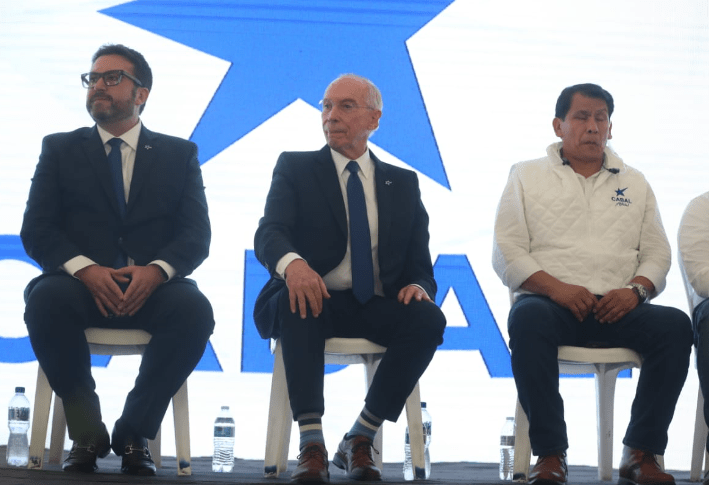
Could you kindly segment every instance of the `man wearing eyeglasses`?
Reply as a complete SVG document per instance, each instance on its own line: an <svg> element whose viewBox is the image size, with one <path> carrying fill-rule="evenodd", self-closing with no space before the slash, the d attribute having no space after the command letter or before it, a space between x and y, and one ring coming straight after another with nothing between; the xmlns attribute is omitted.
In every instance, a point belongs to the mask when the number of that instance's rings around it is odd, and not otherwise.
<svg viewBox="0 0 709 485"><path fill-rule="evenodd" d="M42 268L42 274L31 281L25 291L25 319L34 352L55 393L63 400L72 449L63 465L64 471L94 472L97 458L106 456L111 449L122 458L122 472L137 475L155 475L156 469L147 447L147 439L154 439L170 401L200 360L214 325L212 306L193 281L186 278L208 255L211 231L196 145L185 140L148 131L138 118L149 96L152 83L151 69L141 54L122 45L104 45L93 55L91 71L80 77L87 91L86 108L96 124L92 127L46 136L32 182L20 236L27 252ZM116 421L111 438L103 422L84 331L88 327L142 329L151 334L134 387L128 394L121 417Z"/></svg>
<svg viewBox="0 0 709 485"><path fill-rule="evenodd" d="M337 448L332 462L354 480L381 480L381 471L373 464L372 441L383 420L396 421L408 397L442 341L446 320L434 302L436 289L429 249L428 216L422 203L416 173L381 162L368 148L368 138L379 126L383 103L378 88L365 78L349 74L341 76L329 85L322 101L322 123L327 145L317 152L283 152L276 165L264 213L255 236L255 253L272 276L261 292L255 305L254 318L262 338L280 338L291 408L300 430L300 452L298 464L291 477L297 483L324 483L329 481L328 458L322 431L324 345L328 337L363 337L388 348L370 386L362 411Z"/></svg>

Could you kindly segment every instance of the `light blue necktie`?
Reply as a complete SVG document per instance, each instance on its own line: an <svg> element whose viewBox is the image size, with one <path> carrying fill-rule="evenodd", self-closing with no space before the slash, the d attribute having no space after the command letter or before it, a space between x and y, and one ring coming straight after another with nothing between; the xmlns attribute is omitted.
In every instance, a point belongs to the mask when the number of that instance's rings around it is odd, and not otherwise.
<svg viewBox="0 0 709 485"><path fill-rule="evenodd" d="M121 218L124 219L126 214L126 205L123 178L122 163L122 158L120 148L123 141L119 138L113 138L107 142L111 146L111 150L108 156L108 160L114 188L115 195L117 200ZM122 248L114 263L114 268L118 269L127 266L127 257Z"/></svg>
<svg viewBox="0 0 709 485"><path fill-rule="evenodd" d="M374 280L371 243L365 198L362 183L358 176L359 166L356 161L350 161L346 168L351 172L347 184L347 190L349 214L353 295L362 304L366 303L374 294Z"/></svg>

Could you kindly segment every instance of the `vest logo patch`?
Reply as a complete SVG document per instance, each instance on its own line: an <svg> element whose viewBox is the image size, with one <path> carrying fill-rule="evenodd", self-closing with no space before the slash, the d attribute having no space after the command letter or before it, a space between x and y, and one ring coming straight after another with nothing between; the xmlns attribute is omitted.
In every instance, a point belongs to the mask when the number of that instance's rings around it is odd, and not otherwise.
<svg viewBox="0 0 709 485"><path fill-rule="evenodd" d="M616 195L611 197L611 200L614 201L616 206L624 206L628 207L633 202L629 198L625 196L625 192L628 188L627 186L626 188L620 189L615 190Z"/></svg>

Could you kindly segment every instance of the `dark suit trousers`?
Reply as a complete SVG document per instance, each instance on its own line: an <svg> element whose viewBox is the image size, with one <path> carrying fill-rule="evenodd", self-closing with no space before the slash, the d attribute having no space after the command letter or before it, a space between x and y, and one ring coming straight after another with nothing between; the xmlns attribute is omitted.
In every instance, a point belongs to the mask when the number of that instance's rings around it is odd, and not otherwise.
<svg viewBox="0 0 709 485"><path fill-rule="evenodd" d="M568 310L541 295L520 296L511 308L508 321L512 367L520 403L528 417L530 442L534 454L540 456L566 450L568 446L563 403L559 390L558 345L585 346L593 343L608 347L625 347L637 351L643 358L635 398L632 405L630 421L623 442L627 446L663 455L668 441L667 431L673 416L676 403L687 375L692 343L691 322L685 313L675 308L643 303L614 324L600 324L591 313L582 323Z"/></svg>
<svg viewBox="0 0 709 485"><path fill-rule="evenodd" d="M701 390L704 397L704 408L703 410L705 421L709 423L709 300L704 300L695 308L693 316L693 321L696 350L696 363L699 381ZM709 436L707 436L706 446L709 450Z"/></svg>
<svg viewBox="0 0 709 485"><path fill-rule="evenodd" d="M100 405L91 372L89 348L84 335L84 328L92 327L144 329L153 336L144 353L135 385L127 397L121 419L134 432L152 440L155 436L171 399L200 360L215 324L210 303L192 282L182 279L173 280L158 287L134 317L104 318L100 313L89 291L80 281L68 275L60 274L45 277L37 282L26 297L25 321L34 352L53 390L64 402L70 438L75 440L87 433L93 433L101 423Z"/></svg>
<svg viewBox="0 0 709 485"><path fill-rule="evenodd" d="M436 349L442 342L446 321L440 309L433 303L412 301L408 306L391 299L375 296L365 305L360 305L354 298L351 291L330 291L331 299L325 300L323 313L316 319L309 310L306 319L301 319L299 311L292 315L289 308L288 288L284 288L280 296L279 305L281 342L290 401L294 419L305 413L324 413L323 385L324 381L324 353L325 339L333 337L365 338L388 348L381 361L365 400L367 408L376 416L396 422L404 406L407 398L432 359Z"/></svg>

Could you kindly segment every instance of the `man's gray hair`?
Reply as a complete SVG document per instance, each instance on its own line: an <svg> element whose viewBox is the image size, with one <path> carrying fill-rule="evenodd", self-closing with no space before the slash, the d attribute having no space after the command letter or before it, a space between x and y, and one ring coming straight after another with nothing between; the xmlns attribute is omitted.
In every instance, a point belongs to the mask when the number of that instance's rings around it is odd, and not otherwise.
<svg viewBox="0 0 709 485"><path fill-rule="evenodd" d="M381 93L378 87L370 80L362 76L351 73L339 75L336 79L331 82L328 88L336 82L342 79L354 79L363 82L367 85L368 91L367 102L369 107L381 111L383 110L383 102Z"/></svg>

